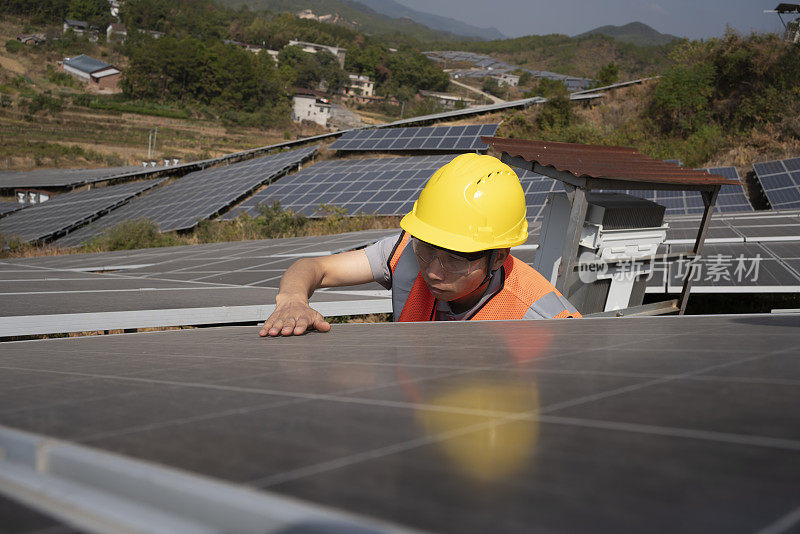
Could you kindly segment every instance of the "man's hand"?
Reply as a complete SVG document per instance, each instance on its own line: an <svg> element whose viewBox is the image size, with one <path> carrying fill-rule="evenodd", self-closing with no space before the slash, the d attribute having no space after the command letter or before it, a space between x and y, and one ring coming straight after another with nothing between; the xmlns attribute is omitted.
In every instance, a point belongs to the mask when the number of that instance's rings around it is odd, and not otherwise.
<svg viewBox="0 0 800 534"><path fill-rule="evenodd" d="M261 337L272 336L270 337L280 336L302 335L309 329L315 329L321 332L328 332L332 327L321 314L311 308L306 299L298 298L281 298L280 294L276 300L276 308L264 324L259 333Z"/></svg>

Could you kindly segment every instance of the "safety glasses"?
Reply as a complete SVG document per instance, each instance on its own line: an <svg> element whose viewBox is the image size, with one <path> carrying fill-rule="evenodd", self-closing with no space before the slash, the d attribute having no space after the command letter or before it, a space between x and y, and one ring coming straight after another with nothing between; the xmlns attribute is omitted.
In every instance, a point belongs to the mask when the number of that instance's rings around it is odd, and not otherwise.
<svg viewBox="0 0 800 534"><path fill-rule="evenodd" d="M442 249L435 247L413 237L412 242L413 249L420 263L427 265L437 258L444 272L457 275L468 275L478 266L480 261L487 255L483 252L471 253L464 256L452 253Z"/></svg>

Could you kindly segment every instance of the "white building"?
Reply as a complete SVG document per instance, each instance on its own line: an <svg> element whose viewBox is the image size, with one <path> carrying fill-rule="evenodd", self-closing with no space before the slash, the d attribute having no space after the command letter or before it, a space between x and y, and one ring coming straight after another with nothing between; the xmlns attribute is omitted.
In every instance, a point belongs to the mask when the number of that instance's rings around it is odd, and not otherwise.
<svg viewBox="0 0 800 534"><path fill-rule="evenodd" d="M327 99L307 94L298 94L293 97L293 103L292 120L299 123L303 120L308 120L326 127L331 116L331 104Z"/></svg>
<svg viewBox="0 0 800 534"><path fill-rule="evenodd" d="M432 91L420 90L419 95L425 98L432 98L442 105L446 109L456 109L459 105L463 105L465 107L470 107L474 100L466 97L463 97L446 93L436 92Z"/></svg>
<svg viewBox="0 0 800 534"><path fill-rule="evenodd" d="M505 74L501 74L490 76L497 81L499 86L505 85L515 87L519 85L520 76L507 73L503 73Z"/></svg>
<svg viewBox="0 0 800 534"><path fill-rule="evenodd" d="M374 95L374 84L375 82L365 75L349 74L349 82L346 90L346 94L351 95L357 95L371 97Z"/></svg>
<svg viewBox="0 0 800 534"><path fill-rule="evenodd" d="M290 40L288 46L299 46L306 52L315 54L320 51L325 51L329 52L336 57L341 67L344 68L346 49L338 47L331 46L294 40Z"/></svg>

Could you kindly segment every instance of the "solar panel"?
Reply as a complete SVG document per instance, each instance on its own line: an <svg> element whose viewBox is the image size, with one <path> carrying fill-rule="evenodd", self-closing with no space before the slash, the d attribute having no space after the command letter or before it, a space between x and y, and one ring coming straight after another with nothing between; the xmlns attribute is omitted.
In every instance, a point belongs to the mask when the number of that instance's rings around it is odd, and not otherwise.
<svg viewBox="0 0 800 534"><path fill-rule="evenodd" d="M665 206L667 215L678 215L701 214L704 210L704 205L701 194L696 191L632 190L625 190L624 193L653 201ZM744 193L743 186L723 185L717 198L714 211L724 213L749 212L755 211ZM713 174L719 174L732 179L740 180L736 167L720 167L716 168L700 169Z"/></svg>
<svg viewBox="0 0 800 534"><path fill-rule="evenodd" d="M494 136L500 124L481 125L393 128L381 130L355 130L346 133L330 146L329 149L343 151L379 151L383 152L402 151L434 151L457 152L485 151L489 148L479 137L484 136Z"/></svg>
<svg viewBox="0 0 800 534"><path fill-rule="evenodd" d="M5 189L31 187L67 187L102 181L143 170L142 166L125 166L119 167L92 169L38 169L30 171L0 171L0 189Z"/></svg>
<svg viewBox="0 0 800 534"><path fill-rule="evenodd" d="M800 207L800 157L754 164L754 170L771 206L776 209L796 208Z"/></svg>
<svg viewBox="0 0 800 534"><path fill-rule="evenodd" d="M204 530L219 532L404 532L508 533L557 532L792 532L797 524L797 481L800 477L800 392L797 384L799 316L726 316L548 321L500 321L334 326L334 332L277 340L258 340L252 327L215 328L9 343L0 353L6 386L0 420L4 460L5 492L90 518L109 518L108 531L133 531L112 521L147 522L149 531ZM366 517L391 522L375 526ZM254 506L267 516L253 519Z"/></svg>
<svg viewBox="0 0 800 534"><path fill-rule="evenodd" d="M8 202L2 201L4 202L0 202L0 217L11 213L23 208L28 205L17 202Z"/></svg>
<svg viewBox="0 0 800 534"><path fill-rule="evenodd" d="M107 229L129 220L145 218L157 224L161 231L183 230L193 228L198 222L214 215L256 188L312 156L318 147L308 147L191 173L160 189L138 199L91 224L64 237L56 242L60 246L75 246L100 234Z"/></svg>
<svg viewBox="0 0 800 534"><path fill-rule="evenodd" d="M26 242L49 239L89 221L106 211L113 209L139 194L160 184L163 180L151 180L74 192L55 196L47 201L30 207L0 219L0 232L7 236L17 236L21 241Z"/></svg>
<svg viewBox="0 0 800 534"><path fill-rule="evenodd" d="M696 263L698 267L696 271L692 289L692 293L800 293L800 274L787 265L783 258L776 254L800 255L800 241L780 243L784 249L770 250L766 244L756 243L711 243L704 246L702 258L696 261L686 258L672 262L669 267L668 293L680 293L690 263ZM689 245L671 245L670 253L687 253Z"/></svg>
<svg viewBox="0 0 800 534"><path fill-rule="evenodd" d="M269 205L277 201L285 208L310 217L321 217L327 215L320 211L320 205L340 207L346 209L348 215L373 214L384 216L399 216L410 212L414 202L432 174L440 167L453 159L452 155L442 156L421 156L397 158L377 158L358 160L330 160L316 164L284 178L270 185L225 215L223 219L231 219L245 212L253 216L258 215L258 205ZM534 173L517 169L525 193L529 220L540 219L549 192L563 190L561 183Z"/></svg>

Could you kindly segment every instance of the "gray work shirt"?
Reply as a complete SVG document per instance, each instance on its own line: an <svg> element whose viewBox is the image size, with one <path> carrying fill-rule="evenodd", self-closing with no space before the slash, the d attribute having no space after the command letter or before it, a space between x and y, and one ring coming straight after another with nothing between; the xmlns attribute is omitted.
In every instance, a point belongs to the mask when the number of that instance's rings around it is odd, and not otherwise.
<svg viewBox="0 0 800 534"><path fill-rule="evenodd" d="M364 249L370 264L374 280L387 289L391 289L391 273L388 263L393 249L400 235L388 237L368 246ZM449 302L436 300L436 321L456 321L470 318L492 297L501 289L502 276L498 275L499 269L492 274L486 291L479 301L472 307L466 311L458 314L454 313Z"/></svg>

